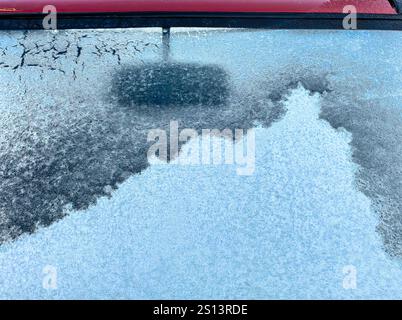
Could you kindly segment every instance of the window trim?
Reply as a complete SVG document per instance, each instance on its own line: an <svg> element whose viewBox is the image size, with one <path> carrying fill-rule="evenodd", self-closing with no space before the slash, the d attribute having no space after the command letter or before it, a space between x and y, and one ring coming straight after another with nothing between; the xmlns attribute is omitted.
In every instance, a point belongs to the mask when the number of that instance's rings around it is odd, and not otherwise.
<svg viewBox="0 0 402 320"><path fill-rule="evenodd" d="M343 29L343 21L347 14L307 13L209 13L198 12L190 13L184 12L146 12L144 13L58 13L57 18L57 29L68 29L129 28L152 27L207 27L275 29ZM389 30L402 31L402 14L391 15L369 14L357 14L357 27L361 30ZM43 29L44 14L0 14L0 30L38 30Z"/></svg>

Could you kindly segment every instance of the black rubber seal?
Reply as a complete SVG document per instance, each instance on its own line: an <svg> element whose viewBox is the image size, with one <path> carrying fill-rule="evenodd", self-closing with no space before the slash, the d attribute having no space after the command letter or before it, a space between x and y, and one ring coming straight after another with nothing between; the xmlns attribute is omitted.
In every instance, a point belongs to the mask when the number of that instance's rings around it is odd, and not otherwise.
<svg viewBox="0 0 402 320"><path fill-rule="evenodd" d="M165 13L60 13L57 17L57 29L82 29L160 27L205 27L279 29L343 29L343 20L346 14L304 13L188 13L163 12ZM363 30L393 30L398 31L402 30L402 15L357 14L357 28ZM43 29L43 23L44 14L0 14L0 30L36 30Z"/></svg>

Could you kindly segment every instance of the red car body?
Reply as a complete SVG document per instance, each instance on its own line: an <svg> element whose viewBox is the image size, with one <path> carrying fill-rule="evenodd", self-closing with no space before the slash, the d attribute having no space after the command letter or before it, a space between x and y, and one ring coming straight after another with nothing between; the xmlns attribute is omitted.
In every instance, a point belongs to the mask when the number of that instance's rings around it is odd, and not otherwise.
<svg viewBox="0 0 402 320"><path fill-rule="evenodd" d="M148 12L228 12L237 13L241 12L278 13L342 13L345 6L350 5L355 5L358 13L367 14L397 14L396 10L388 0L276 0L0 0L0 13L42 13L44 6L49 5L54 5L59 13L95 13Z"/></svg>

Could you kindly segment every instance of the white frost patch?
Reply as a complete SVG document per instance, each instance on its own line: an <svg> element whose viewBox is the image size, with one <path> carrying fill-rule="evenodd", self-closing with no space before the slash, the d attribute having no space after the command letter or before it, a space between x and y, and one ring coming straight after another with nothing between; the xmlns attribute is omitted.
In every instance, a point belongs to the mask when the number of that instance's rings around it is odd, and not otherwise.
<svg viewBox="0 0 402 320"><path fill-rule="evenodd" d="M312 95L301 87L291 92L284 103L288 111L284 119L269 128L256 130L257 147L256 172L252 177L240 177L235 174L236 166L152 166L142 174L128 179L110 199L101 199L97 206L85 212L72 214L63 220L30 236L24 236L13 243L0 247L0 298L222 298L402 298L401 269L382 252L380 239L375 232L376 218L370 210L370 201L356 189L354 176L357 169L351 160L350 134L332 129L326 121L318 120L320 108L320 95ZM353 264L357 269L357 290L343 289L343 267ZM42 288L43 268L57 270L57 289L47 290Z"/></svg>

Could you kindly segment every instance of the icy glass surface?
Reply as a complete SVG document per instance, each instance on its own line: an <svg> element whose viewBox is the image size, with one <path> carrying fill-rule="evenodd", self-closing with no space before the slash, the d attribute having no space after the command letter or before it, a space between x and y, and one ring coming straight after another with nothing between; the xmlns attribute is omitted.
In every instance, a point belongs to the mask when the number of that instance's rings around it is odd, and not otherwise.
<svg viewBox="0 0 402 320"><path fill-rule="evenodd" d="M0 298L365 298L402 298L402 74L402 33L396 32L354 31L320 31L214 30L172 29L168 67L161 65L164 50L159 29L106 31L2 32L0 38ZM236 166L199 166L149 165L147 135L152 128L168 129L172 120L178 121L180 128L209 129L256 129L256 161L254 174L248 177L236 175ZM148 86L150 75L182 88L167 105L162 86ZM57 271L57 288L44 289L43 278L49 266ZM344 280L351 268L357 272L357 285L349 290ZM200 141L194 139L183 145L178 157ZM201 79L204 84L201 94L196 94L192 85ZM153 90L153 95L143 94L143 87Z"/></svg>

